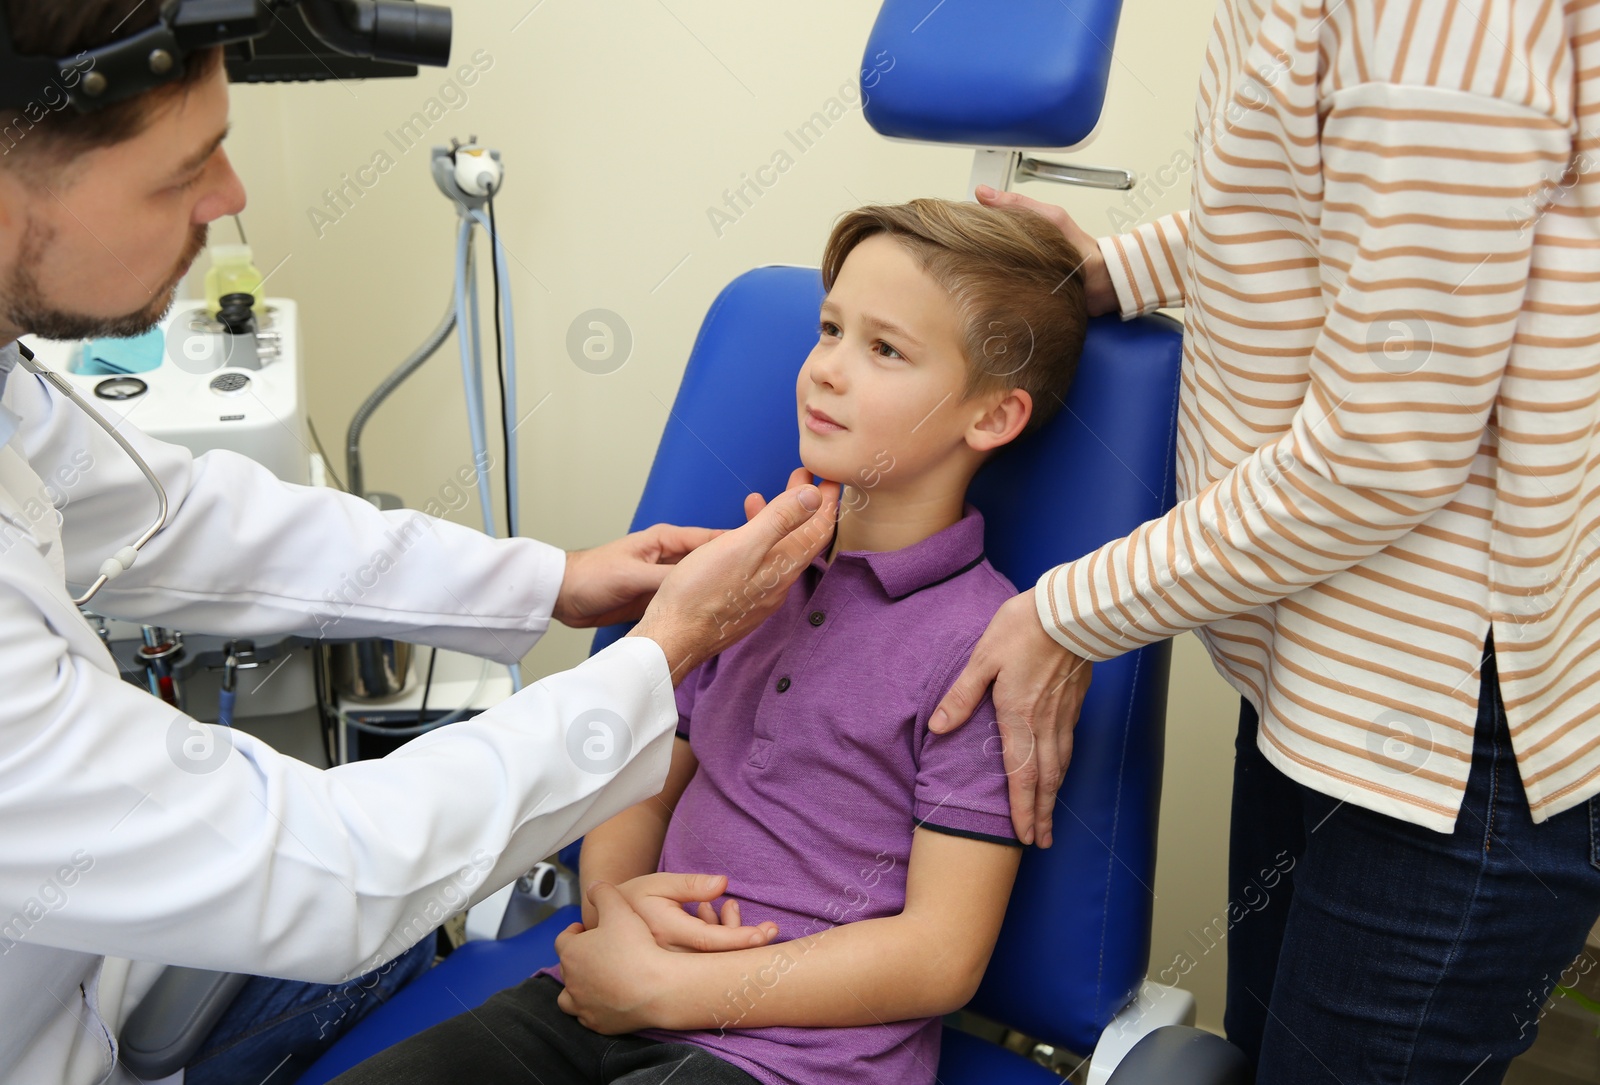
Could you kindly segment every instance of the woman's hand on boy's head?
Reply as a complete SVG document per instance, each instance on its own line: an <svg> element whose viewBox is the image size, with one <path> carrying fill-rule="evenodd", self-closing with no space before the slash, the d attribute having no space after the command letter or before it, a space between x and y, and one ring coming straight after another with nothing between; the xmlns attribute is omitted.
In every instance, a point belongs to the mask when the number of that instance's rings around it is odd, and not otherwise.
<svg viewBox="0 0 1600 1085"><path fill-rule="evenodd" d="M725 892L727 879L722 875L688 874L660 872L633 878L617 887L634 911L644 920L660 948L682 952L710 952L749 948L767 944L777 936L777 926L770 922L751 927L741 926L738 902L730 899L725 902L720 917L711 903ZM687 903L698 903L698 913L692 916L682 908Z"/></svg>
<svg viewBox="0 0 1600 1085"><path fill-rule="evenodd" d="M1117 311L1118 305L1115 289L1097 240L1081 228L1063 208L1015 193L996 190L985 184L975 189L978 202L988 207L1025 209L1038 214L1060 230L1066 239L1077 251L1082 261L1080 269L1085 290L1087 309L1091 316Z"/></svg>
<svg viewBox="0 0 1600 1085"><path fill-rule="evenodd" d="M975 647L966 666L936 708L928 727L937 734L950 731L966 723L992 685L997 725L1000 730L1014 826L1021 841L1049 848L1052 842L1052 816L1055 800L1071 757L1073 733L1091 677L1092 663L1061 646L1041 625L1032 590L1013 597L1001 606Z"/></svg>

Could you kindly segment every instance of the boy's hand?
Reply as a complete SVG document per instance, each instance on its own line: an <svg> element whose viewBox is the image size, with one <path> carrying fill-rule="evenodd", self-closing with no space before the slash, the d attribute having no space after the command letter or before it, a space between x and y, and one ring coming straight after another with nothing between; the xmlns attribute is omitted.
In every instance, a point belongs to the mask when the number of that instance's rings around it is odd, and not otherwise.
<svg viewBox="0 0 1600 1085"><path fill-rule="evenodd" d="M720 918L711 903L726 891L727 878L722 875L696 875L661 872L636 877L616 887L632 909L646 924L657 945L664 949L680 952L710 952L749 948L767 944L777 936L778 927L769 921L754 927L741 926L738 902L731 900L725 901ZM698 917L684 911L683 904L699 901Z"/></svg>
<svg viewBox="0 0 1600 1085"><path fill-rule="evenodd" d="M1082 262L1079 269L1085 290L1087 308L1090 316L1118 311L1118 303L1113 284L1097 241L1079 226L1063 208L1014 193L998 191L987 185L979 185L976 190L978 202L988 207L1025 209L1038 214L1060 230L1066 239L1077 251Z"/></svg>
<svg viewBox="0 0 1600 1085"><path fill-rule="evenodd" d="M586 931L581 923L573 923L556 938L554 946L559 955L565 987L557 999L558 1007L589 1029L607 1035L618 1035L653 1026L668 1026L655 1003L665 997L674 956L656 944L644 919L633 911L623 893L610 883L598 882L588 892L599 913L596 926Z"/></svg>
<svg viewBox="0 0 1600 1085"><path fill-rule="evenodd" d="M553 614L554 619L574 628L594 627L638 618L674 564L701 545L721 534L721 530L658 524L594 548L568 552L565 571Z"/></svg>

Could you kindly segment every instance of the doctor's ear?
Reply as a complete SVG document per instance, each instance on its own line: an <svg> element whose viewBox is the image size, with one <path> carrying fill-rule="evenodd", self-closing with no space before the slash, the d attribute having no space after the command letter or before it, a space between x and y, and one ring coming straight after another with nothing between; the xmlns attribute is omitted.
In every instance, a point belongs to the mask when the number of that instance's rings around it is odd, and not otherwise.
<svg viewBox="0 0 1600 1085"><path fill-rule="evenodd" d="M980 452L988 452L1005 445L1016 439L1026 426L1032 414L1033 406L1030 393L1020 387L1008 390L969 426L966 436L968 446Z"/></svg>

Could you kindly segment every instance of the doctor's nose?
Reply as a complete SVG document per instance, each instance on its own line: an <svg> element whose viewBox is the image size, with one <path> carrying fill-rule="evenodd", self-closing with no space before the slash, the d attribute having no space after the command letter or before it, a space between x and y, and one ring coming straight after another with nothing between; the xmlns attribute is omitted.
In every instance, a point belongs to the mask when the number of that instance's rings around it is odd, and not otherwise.
<svg viewBox="0 0 1600 1085"><path fill-rule="evenodd" d="M246 192L242 181L232 166L225 152L219 148L211 170L216 176L210 183L210 191L196 203L193 220L196 225L208 224L214 220L241 212L246 204Z"/></svg>

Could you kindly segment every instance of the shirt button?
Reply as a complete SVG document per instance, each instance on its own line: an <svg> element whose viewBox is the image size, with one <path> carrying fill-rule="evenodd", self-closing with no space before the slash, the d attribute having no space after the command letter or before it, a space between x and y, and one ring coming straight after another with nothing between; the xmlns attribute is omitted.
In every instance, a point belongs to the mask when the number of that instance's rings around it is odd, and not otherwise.
<svg viewBox="0 0 1600 1085"><path fill-rule="evenodd" d="M818 610L810 613L809 618L810 624L814 626L820 626L825 621L825 612Z"/></svg>
<svg viewBox="0 0 1600 1085"><path fill-rule="evenodd" d="M782 676L777 682L775 687L778 692L783 692L790 688L791 682L789 676Z"/></svg>

